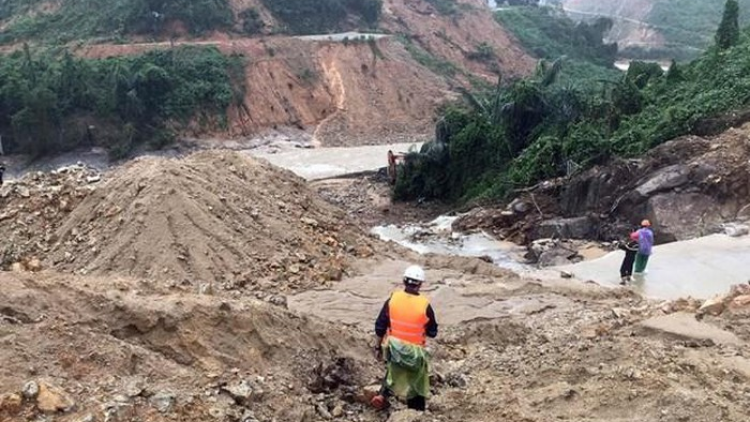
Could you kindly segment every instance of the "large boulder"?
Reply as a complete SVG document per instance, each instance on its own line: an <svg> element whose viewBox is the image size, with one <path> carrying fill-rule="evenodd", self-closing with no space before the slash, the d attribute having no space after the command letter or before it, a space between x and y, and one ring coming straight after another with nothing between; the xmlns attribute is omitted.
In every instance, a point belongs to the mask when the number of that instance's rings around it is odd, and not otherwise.
<svg viewBox="0 0 750 422"><path fill-rule="evenodd" d="M595 217L589 216L565 218L558 218L542 221L537 227L532 230L532 239L554 238L563 239L586 239L596 237L598 233L599 221Z"/></svg>
<svg viewBox="0 0 750 422"><path fill-rule="evenodd" d="M691 169L686 165L672 165L664 168L650 175L645 182L641 183L634 191L643 197L649 197L656 193L667 191L686 184L690 180Z"/></svg>
<svg viewBox="0 0 750 422"><path fill-rule="evenodd" d="M609 208L617 199L621 189L631 181L634 173L638 167L637 163L632 161L619 160L606 167L596 167L577 176L566 182L559 196L559 207L564 215L577 215L594 211L598 212L605 208Z"/></svg>
<svg viewBox="0 0 750 422"><path fill-rule="evenodd" d="M655 230L658 243L685 240L708 234L712 227L719 226L726 217L722 215L721 208L715 199L705 194L692 192L684 193L670 192L651 197L648 201L646 214L651 220Z"/></svg>

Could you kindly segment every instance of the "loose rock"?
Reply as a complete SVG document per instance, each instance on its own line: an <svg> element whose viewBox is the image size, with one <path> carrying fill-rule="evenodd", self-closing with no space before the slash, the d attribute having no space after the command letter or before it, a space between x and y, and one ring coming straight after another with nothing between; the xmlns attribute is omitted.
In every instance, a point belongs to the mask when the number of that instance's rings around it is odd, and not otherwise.
<svg viewBox="0 0 750 422"><path fill-rule="evenodd" d="M39 389L37 397L37 406L40 411L47 413L66 412L70 411L75 407L75 403L71 397L64 391L60 388L46 383L39 383Z"/></svg>
<svg viewBox="0 0 750 422"><path fill-rule="evenodd" d="M35 399L39 394L39 385L34 381L30 381L23 385L22 393L24 397L29 400Z"/></svg>

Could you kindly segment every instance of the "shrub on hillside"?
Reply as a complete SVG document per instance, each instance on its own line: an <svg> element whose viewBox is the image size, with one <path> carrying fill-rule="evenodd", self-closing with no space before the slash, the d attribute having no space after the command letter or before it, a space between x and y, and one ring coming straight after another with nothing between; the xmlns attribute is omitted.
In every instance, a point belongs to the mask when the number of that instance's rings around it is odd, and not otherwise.
<svg viewBox="0 0 750 422"><path fill-rule="evenodd" d="M317 0L313 1L305 0L262 0L264 5L284 27L284 31L299 34L321 34L340 31L346 29L344 25L349 15L358 16L363 27L375 27L380 17L382 6L382 0Z"/></svg>

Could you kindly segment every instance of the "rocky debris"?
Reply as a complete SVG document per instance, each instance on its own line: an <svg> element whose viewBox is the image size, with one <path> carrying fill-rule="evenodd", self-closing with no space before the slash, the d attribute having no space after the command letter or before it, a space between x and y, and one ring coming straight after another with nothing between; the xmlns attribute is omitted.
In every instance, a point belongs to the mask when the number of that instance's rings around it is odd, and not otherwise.
<svg viewBox="0 0 750 422"><path fill-rule="evenodd" d="M13 415L17 414L21 410L23 403L23 398L20 394L16 393L8 393L0 395L0 417L4 414L8 414Z"/></svg>
<svg viewBox="0 0 750 422"><path fill-rule="evenodd" d="M405 410L400 410L392 413L387 421L390 422L417 422L422 420L422 412L414 411L416 410L407 409Z"/></svg>
<svg viewBox="0 0 750 422"><path fill-rule="evenodd" d="M143 395L146 390L147 383L145 377L136 376L134 377L130 377L123 380L123 392L126 396L130 398L134 398Z"/></svg>
<svg viewBox="0 0 750 422"><path fill-rule="evenodd" d="M720 315L725 309L724 297L720 296L713 297L715 298L707 300L702 304L698 310L698 314L706 314L716 316Z"/></svg>
<svg viewBox="0 0 750 422"><path fill-rule="evenodd" d="M36 397L36 403L39 410L45 413L67 412L73 410L75 406L75 402L65 391L58 387L41 381L38 385L38 393Z"/></svg>
<svg viewBox="0 0 750 422"><path fill-rule="evenodd" d="M723 232L728 236L733 237L741 237L750 234L750 227L744 224L736 223L728 223L722 225Z"/></svg>
<svg viewBox="0 0 750 422"><path fill-rule="evenodd" d="M25 399L29 400L33 400L37 398L40 392L40 388L38 384L34 381L30 381L23 385L22 393Z"/></svg>
<svg viewBox="0 0 750 422"><path fill-rule="evenodd" d="M528 247L528 251L524 257L531 263L535 263L540 267L560 266L582 261L583 257L579 254L577 248L571 242L555 239L540 239L531 243Z"/></svg>
<svg viewBox="0 0 750 422"><path fill-rule="evenodd" d="M264 394L264 392L260 386L256 385L251 381L247 380L243 380L238 382L234 382L222 387L221 390L229 395L238 405L245 406L249 406L254 400L258 400L262 398Z"/></svg>
<svg viewBox="0 0 750 422"><path fill-rule="evenodd" d="M582 216L584 217L562 218L558 218L541 221L532 231L531 239L583 239L596 238L599 225L597 219L591 216Z"/></svg>
<svg viewBox="0 0 750 422"><path fill-rule="evenodd" d="M665 314L669 314L677 312L696 312L702 305L702 301L697 299L691 298L681 298L674 301L668 301L661 304L658 308Z"/></svg>
<svg viewBox="0 0 750 422"><path fill-rule="evenodd" d="M462 230L488 230L500 238L526 244L538 238L560 236L610 241L622 239L645 218L651 219L658 243L685 240L721 230L722 224L729 223L732 228L726 230L727 235L740 236L747 232L742 222L750 218L750 168L747 164L750 159L750 123L739 128L731 129L716 138L707 139L695 136L686 136L663 144L651 151L640 160L616 159L603 166L598 166L575 175L548 180L530 188L505 206L473 210L455 224ZM533 205L517 209L513 207L520 201Z"/></svg>
<svg viewBox="0 0 750 422"><path fill-rule="evenodd" d="M77 422L96 422L96 417L92 414L88 414L77 420Z"/></svg>
<svg viewBox="0 0 750 422"><path fill-rule="evenodd" d="M126 414L130 412L133 407L133 405L126 396L117 396L113 400L102 405L102 409L104 416L103 422L118 422L124 418Z"/></svg>
<svg viewBox="0 0 750 422"><path fill-rule="evenodd" d="M659 170L648 176L647 180L635 188L635 193L643 197L648 197L652 196L656 193L671 190L677 187L682 186L688 183L691 170L687 165L677 164Z"/></svg>
<svg viewBox="0 0 750 422"><path fill-rule="evenodd" d="M737 313L746 311L750 314L750 284L733 285L727 294L715 296L715 297L705 301L699 308L696 313L699 318L705 315L718 316L722 314L726 311Z"/></svg>
<svg viewBox="0 0 750 422"><path fill-rule="evenodd" d="M14 264L21 263L15 267L26 271L37 271L41 269L41 263L36 257L45 256L53 240L55 231L62 223L65 217L85 198L98 187L98 183L91 178L101 177L98 171L81 165L73 165L50 172L36 172L27 175L18 180L5 183L0 189L0 237L3 241L0 245L0 269L8 269Z"/></svg>
<svg viewBox="0 0 750 422"><path fill-rule="evenodd" d="M371 403L372 399L380 393L381 385L379 384L374 384L363 387L357 396L357 401L363 404L368 405Z"/></svg>

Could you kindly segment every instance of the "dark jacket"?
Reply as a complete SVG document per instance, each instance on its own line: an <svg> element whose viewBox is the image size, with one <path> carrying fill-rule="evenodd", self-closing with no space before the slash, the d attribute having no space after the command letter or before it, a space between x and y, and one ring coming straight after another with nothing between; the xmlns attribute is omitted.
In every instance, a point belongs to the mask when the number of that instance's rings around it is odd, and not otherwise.
<svg viewBox="0 0 750 422"><path fill-rule="evenodd" d="M390 326L389 306L390 298L389 298L382 307L375 324L375 332L378 337L384 337L387 333ZM435 338L438 333L438 326L432 306L428 305L426 312L428 320L429 320L425 326L425 335L430 338ZM406 293L411 294L415 294L407 290Z"/></svg>
<svg viewBox="0 0 750 422"><path fill-rule="evenodd" d="M621 265L620 272L621 277L631 276L633 272L633 267L639 248L638 242L634 241L630 241L626 243L620 243L619 248L625 251L625 256Z"/></svg>

